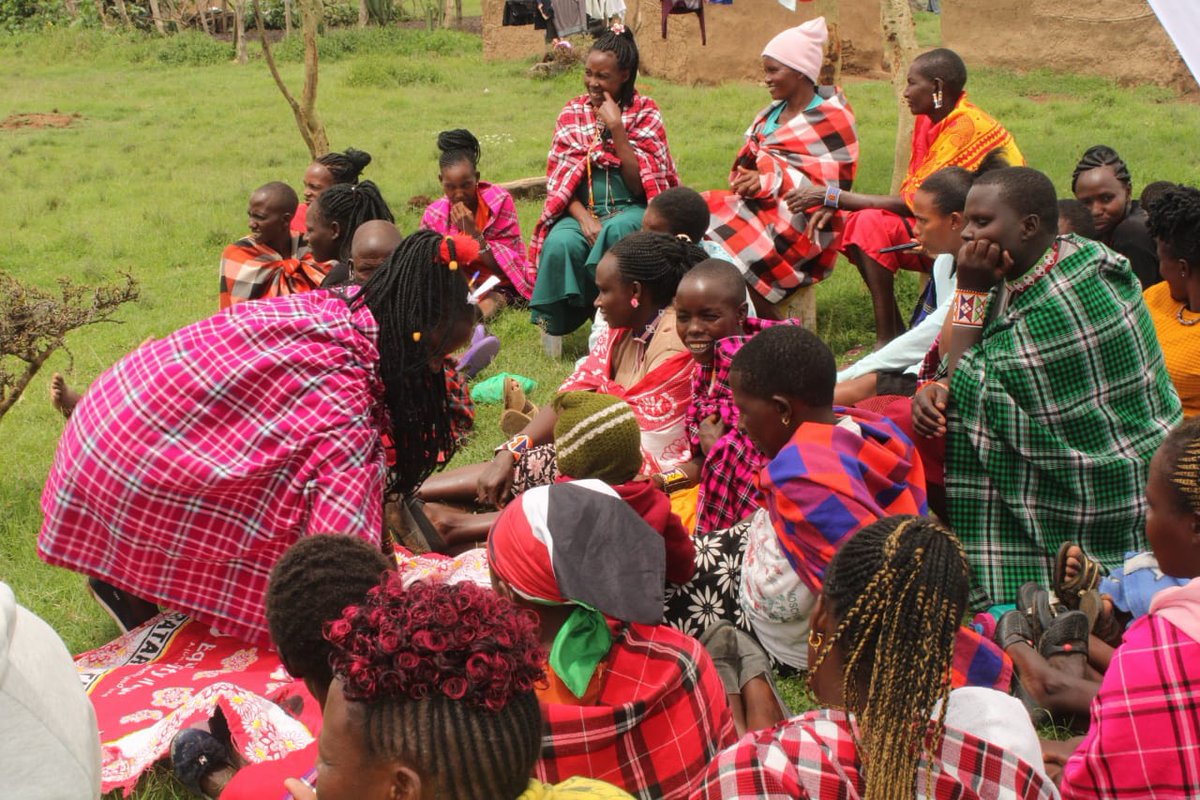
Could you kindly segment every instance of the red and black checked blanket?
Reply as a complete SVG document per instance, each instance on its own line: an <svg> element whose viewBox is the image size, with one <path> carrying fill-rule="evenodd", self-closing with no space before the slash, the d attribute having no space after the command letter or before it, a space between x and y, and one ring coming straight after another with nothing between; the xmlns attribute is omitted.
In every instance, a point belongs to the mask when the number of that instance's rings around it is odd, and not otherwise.
<svg viewBox="0 0 1200 800"><path fill-rule="evenodd" d="M246 237L225 248L221 257L221 272L219 292L219 309L223 310L231 305L244 301L289 295L319 288L333 262L320 263L315 261L300 235L294 235L292 245L294 258L285 258L270 247L250 237Z"/></svg>
<svg viewBox="0 0 1200 800"><path fill-rule="evenodd" d="M549 230L565 211L581 180L586 180L586 160L590 158L594 168L620 169L620 162L611 140L598 141L599 124L586 94L574 98L565 105L557 120L547 163L547 197L529 246L529 264L536 266L542 245ZM665 127L658 105L649 98L636 93L630 107L622 109L622 119L628 139L637 156L643 191L647 202L666 189L679 185L679 179L669 151Z"/></svg>
<svg viewBox="0 0 1200 800"><path fill-rule="evenodd" d="M699 783L714 756L736 740L723 685L706 651L696 640L669 627L628 624L616 635L596 704L588 706L543 703L544 726L542 756L535 768L536 778L553 784L575 775L606 781L640 798L686 798Z"/></svg>
<svg viewBox="0 0 1200 800"><path fill-rule="evenodd" d="M735 160L731 180L736 174L737 165L755 169L760 173L761 190L758 196L748 200L730 191L717 190L704 193L711 213L708 238L724 247L755 290L774 304L780 302L797 289L824 279L838 257L835 246L841 227L838 217L811 241L804 232L809 218L803 213L793 215L780 199L794 189L836 185L849 190L856 172L859 151L854 114L841 91L823 86L819 91L826 99L768 134L761 133L774 105L762 109L746 133L747 140Z"/></svg>

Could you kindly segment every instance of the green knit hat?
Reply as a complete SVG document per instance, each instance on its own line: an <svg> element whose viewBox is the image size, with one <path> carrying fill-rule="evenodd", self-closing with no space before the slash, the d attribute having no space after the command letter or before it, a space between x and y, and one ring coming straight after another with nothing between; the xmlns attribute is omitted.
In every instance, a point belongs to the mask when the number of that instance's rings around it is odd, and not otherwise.
<svg viewBox="0 0 1200 800"><path fill-rule="evenodd" d="M595 478L614 486L632 480L642 468L643 460L639 425L631 407L622 399L609 395L586 391L562 392L554 398L553 407L558 414L554 429L556 462L559 472L566 477L577 479Z"/></svg>

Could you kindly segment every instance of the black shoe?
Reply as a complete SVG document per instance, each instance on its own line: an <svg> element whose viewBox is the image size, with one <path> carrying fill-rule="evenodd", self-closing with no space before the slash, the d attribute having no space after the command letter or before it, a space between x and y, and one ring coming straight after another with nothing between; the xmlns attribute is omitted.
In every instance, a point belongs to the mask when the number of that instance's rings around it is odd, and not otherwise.
<svg viewBox="0 0 1200 800"><path fill-rule="evenodd" d="M122 590L106 582L96 578L88 578L88 591L96 601L116 623L122 633L126 633L153 618L158 612L148 615L138 607L145 606L145 602Z"/></svg>
<svg viewBox="0 0 1200 800"><path fill-rule="evenodd" d="M228 751L214 736L207 732L196 728L186 728L178 733L171 742L170 753L172 769L177 779L196 794L206 796L201 786L202 779L213 771L230 764Z"/></svg>

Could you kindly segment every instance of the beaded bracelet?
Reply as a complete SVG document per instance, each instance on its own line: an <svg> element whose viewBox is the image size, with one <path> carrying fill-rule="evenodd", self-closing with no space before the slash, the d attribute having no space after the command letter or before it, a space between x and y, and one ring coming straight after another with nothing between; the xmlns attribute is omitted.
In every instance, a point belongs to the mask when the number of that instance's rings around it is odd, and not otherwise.
<svg viewBox="0 0 1200 800"><path fill-rule="evenodd" d="M839 207L841 188L835 185L827 185L825 188L825 195L823 205L828 208L835 209Z"/></svg>
<svg viewBox="0 0 1200 800"><path fill-rule="evenodd" d="M953 306L953 325L978 328L983 326L989 293L958 289L955 293L955 300Z"/></svg>
<svg viewBox="0 0 1200 800"><path fill-rule="evenodd" d="M513 455L515 461L519 461L532 445L532 440L527 434L517 434L494 449L494 453L505 451Z"/></svg>

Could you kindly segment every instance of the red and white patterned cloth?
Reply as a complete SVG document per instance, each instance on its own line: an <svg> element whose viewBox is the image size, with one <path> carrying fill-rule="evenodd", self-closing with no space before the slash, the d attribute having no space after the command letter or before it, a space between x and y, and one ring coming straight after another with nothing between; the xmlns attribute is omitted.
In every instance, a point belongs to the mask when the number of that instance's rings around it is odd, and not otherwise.
<svg viewBox="0 0 1200 800"><path fill-rule="evenodd" d="M861 798L865 787L861 765L852 727L856 724L842 711L816 710L786 721L773 728L749 733L733 746L721 753L710 765L703 783L692 796L693 800L718 800L722 798L749 797L771 800ZM927 769L927 757L923 757L918 769L916 797L937 800L1055 800L1057 793L1045 775L1011 752L964 732L947 729L931 770ZM933 786L926 784L932 776Z"/></svg>
<svg viewBox="0 0 1200 800"><path fill-rule="evenodd" d="M37 551L46 562L90 575L254 643L267 642L263 597L270 569L290 544L309 534L335 532L379 542L386 467L380 433L387 419L377 366L376 323L365 306L353 311L337 292L319 291L239 305L132 351L96 380L72 414L59 444L42 497L44 520Z"/></svg>
<svg viewBox="0 0 1200 800"><path fill-rule="evenodd" d="M529 263L536 266L542 245L550 227L565 211L581 180L586 180L586 163L589 158L595 167L619 170L621 162L610 139L597 145L599 128L594 109L586 94L574 98L565 105L557 119L547 163L547 197L540 217L535 227L529 249ZM680 184L669 150L665 128L660 110L652 99L635 93L632 103L622 110L622 121L629 141L637 156L639 171L646 202L667 189Z"/></svg>

